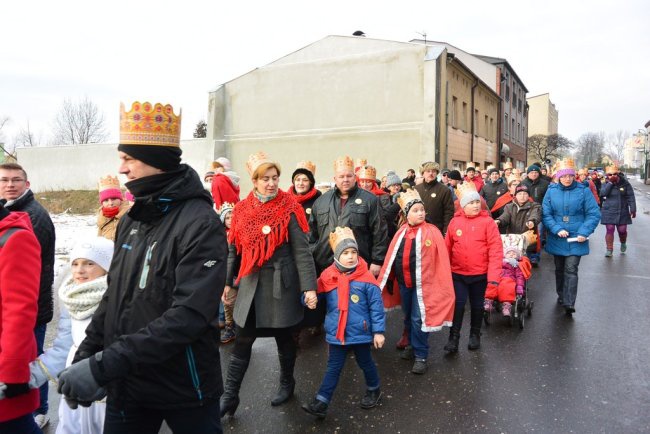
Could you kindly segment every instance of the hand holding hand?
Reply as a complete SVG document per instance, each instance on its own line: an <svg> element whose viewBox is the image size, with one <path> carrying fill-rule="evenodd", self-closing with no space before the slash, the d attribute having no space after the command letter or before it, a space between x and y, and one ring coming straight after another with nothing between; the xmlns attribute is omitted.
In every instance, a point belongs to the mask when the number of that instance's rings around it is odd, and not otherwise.
<svg viewBox="0 0 650 434"><path fill-rule="evenodd" d="M61 372L58 377L59 381L58 392L79 403L83 401L87 402L91 402L99 400L106 396L106 392L104 388L100 386L93 374L90 366L92 357L97 361L101 361L101 352L70 366Z"/></svg>
<svg viewBox="0 0 650 434"><path fill-rule="evenodd" d="M529 221L526 223L526 227L530 229L532 229L536 226L535 225L533 221Z"/></svg>
<svg viewBox="0 0 650 434"><path fill-rule="evenodd" d="M636 218L636 212L631 212L630 214L631 218Z"/></svg>
<svg viewBox="0 0 650 434"><path fill-rule="evenodd" d="M373 342L376 349L379 349L383 347L385 340L385 338L383 334L374 334Z"/></svg>
<svg viewBox="0 0 650 434"><path fill-rule="evenodd" d="M568 231L564 230L560 230L557 234L559 237L563 238L567 238L569 235Z"/></svg>
<svg viewBox="0 0 650 434"><path fill-rule="evenodd" d="M381 266L380 265L372 264L369 268L370 273L374 275L372 276L378 277L379 274L381 270Z"/></svg>
<svg viewBox="0 0 650 434"><path fill-rule="evenodd" d="M233 291L233 288L227 285L224 288L221 299L224 305L229 306L230 306L235 303L234 302L236 298L237 297L233 297L233 299L229 299L231 291Z"/></svg>
<svg viewBox="0 0 650 434"><path fill-rule="evenodd" d="M501 222L497 219L494 220L494 221L496 225L499 225L500 223Z"/></svg>
<svg viewBox="0 0 650 434"><path fill-rule="evenodd" d="M306 291L304 295L305 299L305 305L310 309L315 309L317 304L317 296L316 291L312 290L310 291Z"/></svg>

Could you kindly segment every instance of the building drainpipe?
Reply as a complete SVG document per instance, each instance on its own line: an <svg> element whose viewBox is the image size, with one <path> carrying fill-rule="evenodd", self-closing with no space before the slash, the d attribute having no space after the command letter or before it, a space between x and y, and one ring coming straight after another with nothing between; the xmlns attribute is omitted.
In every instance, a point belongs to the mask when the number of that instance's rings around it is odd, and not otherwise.
<svg viewBox="0 0 650 434"><path fill-rule="evenodd" d="M470 156L470 160L473 164L474 162L474 128L475 124L474 119L475 94L475 90L478 86L478 78L472 86L471 91L471 109L470 107L471 114L470 118L471 124L471 139Z"/></svg>

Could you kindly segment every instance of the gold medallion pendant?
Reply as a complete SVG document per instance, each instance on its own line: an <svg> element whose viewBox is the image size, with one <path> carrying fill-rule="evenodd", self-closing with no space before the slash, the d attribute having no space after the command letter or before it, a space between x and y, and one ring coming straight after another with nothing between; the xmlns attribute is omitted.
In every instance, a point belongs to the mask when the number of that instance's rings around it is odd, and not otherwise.
<svg viewBox="0 0 650 434"><path fill-rule="evenodd" d="M351 297L351 301L354 303L358 303L359 301L359 296L357 294L353 294Z"/></svg>

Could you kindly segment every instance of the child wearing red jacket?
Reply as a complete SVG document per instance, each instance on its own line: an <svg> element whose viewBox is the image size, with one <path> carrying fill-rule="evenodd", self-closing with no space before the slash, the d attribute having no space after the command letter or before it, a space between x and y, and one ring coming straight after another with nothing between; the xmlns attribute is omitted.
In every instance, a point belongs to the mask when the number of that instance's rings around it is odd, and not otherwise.
<svg viewBox="0 0 650 434"><path fill-rule="evenodd" d="M475 350L480 348L480 332L483 316L484 300L487 284L497 285L501 272L503 249L499 232L489 212L481 209L480 197L473 183L467 182L459 186L457 194L461 208L451 220L447 230L445 241L449 253L456 300L452 326L448 342L444 349L451 353L457 353L466 300L470 300L471 312L470 335L468 349Z"/></svg>

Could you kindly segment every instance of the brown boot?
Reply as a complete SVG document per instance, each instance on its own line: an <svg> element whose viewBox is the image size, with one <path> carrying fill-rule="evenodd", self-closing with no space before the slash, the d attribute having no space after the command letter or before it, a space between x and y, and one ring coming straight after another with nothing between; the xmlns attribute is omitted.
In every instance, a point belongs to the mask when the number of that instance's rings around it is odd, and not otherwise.
<svg viewBox="0 0 650 434"><path fill-rule="evenodd" d="M402 335L400 339L396 344L396 348L399 350L404 350L410 343L408 330L405 328Z"/></svg>

